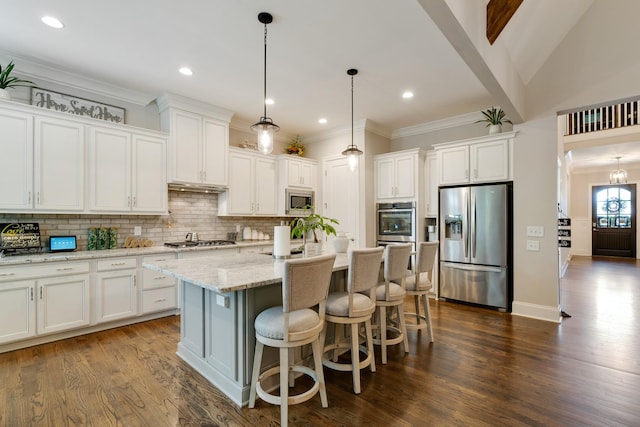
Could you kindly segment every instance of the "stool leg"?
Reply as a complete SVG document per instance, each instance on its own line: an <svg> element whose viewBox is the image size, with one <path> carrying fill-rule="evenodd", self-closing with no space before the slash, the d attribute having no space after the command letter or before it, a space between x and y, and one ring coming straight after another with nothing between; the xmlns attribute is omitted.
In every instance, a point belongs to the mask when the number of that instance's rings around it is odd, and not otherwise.
<svg viewBox="0 0 640 427"><path fill-rule="evenodd" d="M360 385L360 363L359 348L358 323L351 323L351 361L353 381L353 386L355 394L359 394L361 390Z"/></svg>
<svg viewBox="0 0 640 427"><path fill-rule="evenodd" d="M295 385L295 378L294 371L292 370L288 370L289 372L288 376L289 380L289 387L294 387ZM289 358L289 362L290 360L293 365L295 359L294 354L294 350L293 348L289 348L288 356Z"/></svg>
<svg viewBox="0 0 640 427"><path fill-rule="evenodd" d="M365 323L365 329L367 344L368 354L371 355L371 361L370 368L371 372L376 372L375 361L374 351L373 344L373 339L371 321L369 318Z"/></svg>
<svg viewBox="0 0 640 427"><path fill-rule="evenodd" d="M328 407L328 402L323 371L322 358L322 353L319 340L314 340L312 343L312 347L314 360L315 370L317 378L319 385L319 390L321 398L322 407L324 408Z"/></svg>
<svg viewBox="0 0 640 427"><path fill-rule="evenodd" d="M281 418L281 426L286 426L288 421L288 387L289 365L288 359L289 349L284 347L279 349L280 363L280 396Z"/></svg>
<svg viewBox="0 0 640 427"><path fill-rule="evenodd" d="M425 293L423 296L423 302L425 314L425 319L426 319L429 336L430 342L434 342L434 339L432 327L432 322L430 313L430 309L428 297Z"/></svg>
<svg viewBox="0 0 640 427"><path fill-rule="evenodd" d="M419 306L420 304L419 297L418 295L414 295L414 299L416 318L416 323L418 326L421 322L420 311Z"/></svg>
<svg viewBox="0 0 640 427"><path fill-rule="evenodd" d="M386 325L386 308L383 306L379 306L379 316L380 336L381 348L382 364L387 364L387 349L386 338L387 334Z"/></svg>
<svg viewBox="0 0 640 427"><path fill-rule="evenodd" d="M403 342L404 352L407 353L409 352L408 340L407 333L406 324L404 315L404 311L403 304L400 304L397 306L400 325L400 329L403 336Z"/></svg>
<svg viewBox="0 0 640 427"><path fill-rule="evenodd" d="M260 371L261 360L264 346L261 342L257 341L256 340L256 344L254 354L254 359L252 373L252 377L250 391L249 408L254 408L255 404L256 390L256 386Z"/></svg>

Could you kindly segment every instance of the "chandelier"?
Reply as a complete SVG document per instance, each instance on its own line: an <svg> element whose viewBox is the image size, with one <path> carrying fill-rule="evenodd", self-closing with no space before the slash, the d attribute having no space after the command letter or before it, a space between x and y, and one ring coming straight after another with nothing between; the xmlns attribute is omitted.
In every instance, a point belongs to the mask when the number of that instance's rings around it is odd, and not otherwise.
<svg viewBox="0 0 640 427"><path fill-rule="evenodd" d="M617 161L617 169L611 171L610 176L610 184L626 184L627 182L627 172L623 169L620 168L620 158L622 157L616 157Z"/></svg>

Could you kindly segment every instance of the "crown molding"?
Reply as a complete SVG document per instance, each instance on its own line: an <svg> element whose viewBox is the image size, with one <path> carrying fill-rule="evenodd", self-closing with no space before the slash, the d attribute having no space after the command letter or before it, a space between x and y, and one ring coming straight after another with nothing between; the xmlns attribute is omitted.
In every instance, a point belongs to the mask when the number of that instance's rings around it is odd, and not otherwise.
<svg viewBox="0 0 640 427"><path fill-rule="evenodd" d="M340 127L307 135L304 135L304 139L305 143L312 143L329 139L351 133L351 126L347 126L343 127ZM353 127L354 132L366 131L389 139L391 136L391 132L370 119L360 119L362 120L355 121Z"/></svg>
<svg viewBox="0 0 640 427"><path fill-rule="evenodd" d="M164 93L156 98L156 102L160 112L161 112L170 107L176 108L200 114L204 116L208 116L229 123L234 113L234 112L225 108L221 107L201 101L175 94L169 93Z"/></svg>
<svg viewBox="0 0 640 427"><path fill-rule="evenodd" d="M56 65L26 56L22 56L9 52L1 52L0 57L10 58L15 62L19 63L19 74L27 78L63 86L100 95L109 98L146 107L157 95L125 88L96 80L71 72L59 69Z"/></svg>
<svg viewBox="0 0 640 427"><path fill-rule="evenodd" d="M471 124L483 119L483 116L481 112L474 112L466 114L443 119L421 124L398 129L397 129L392 132L391 139L406 137L451 128Z"/></svg>

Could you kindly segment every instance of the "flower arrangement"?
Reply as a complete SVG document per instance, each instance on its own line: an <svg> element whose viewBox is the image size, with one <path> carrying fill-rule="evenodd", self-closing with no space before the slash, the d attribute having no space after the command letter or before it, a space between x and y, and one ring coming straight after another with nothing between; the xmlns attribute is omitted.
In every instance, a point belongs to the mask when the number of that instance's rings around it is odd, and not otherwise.
<svg viewBox="0 0 640 427"><path fill-rule="evenodd" d="M301 142L299 135L295 135L297 136L289 143L285 149L285 152L288 154L302 156L304 152L304 147Z"/></svg>

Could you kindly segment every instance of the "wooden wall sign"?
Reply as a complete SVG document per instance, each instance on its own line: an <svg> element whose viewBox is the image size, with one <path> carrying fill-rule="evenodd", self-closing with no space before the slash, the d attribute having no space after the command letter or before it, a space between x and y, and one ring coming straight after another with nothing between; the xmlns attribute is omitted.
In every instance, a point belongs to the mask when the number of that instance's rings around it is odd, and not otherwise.
<svg viewBox="0 0 640 427"><path fill-rule="evenodd" d="M85 99L38 88L31 88L31 104L39 107L84 117L88 117L113 123L125 124L125 109L118 107Z"/></svg>

